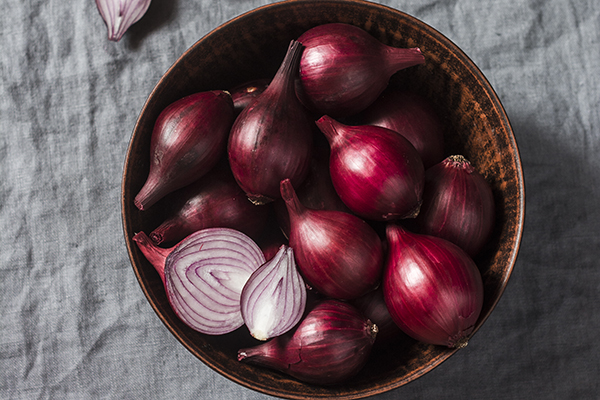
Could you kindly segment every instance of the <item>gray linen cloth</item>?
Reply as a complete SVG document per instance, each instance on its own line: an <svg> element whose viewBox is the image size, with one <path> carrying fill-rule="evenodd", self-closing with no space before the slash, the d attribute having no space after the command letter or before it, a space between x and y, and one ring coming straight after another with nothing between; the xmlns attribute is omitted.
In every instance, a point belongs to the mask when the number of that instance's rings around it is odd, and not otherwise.
<svg viewBox="0 0 600 400"><path fill-rule="evenodd" d="M169 332L149 306L135 278L126 253L120 217L120 184L125 154L138 113L158 79L189 46L223 22L269 1L260 0L154 0L145 16L127 32L119 43L110 42L94 1L42 0L2 0L0 19L0 239L0 399L265 399L270 397L232 383L197 360ZM489 319L466 347L426 376L376 399L594 399L600 397L600 304L600 177L600 3L596 0L453 0L390 0L379 2L408 13L435 27L462 48L487 76L507 109L520 147L526 182L526 225L519 258L507 290Z"/></svg>

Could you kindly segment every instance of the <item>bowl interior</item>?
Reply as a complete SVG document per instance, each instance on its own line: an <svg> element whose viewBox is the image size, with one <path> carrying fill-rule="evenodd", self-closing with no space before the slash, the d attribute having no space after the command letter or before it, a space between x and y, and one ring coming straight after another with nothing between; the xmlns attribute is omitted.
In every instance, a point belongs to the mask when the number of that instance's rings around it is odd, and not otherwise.
<svg viewBox="0 0 600 400"><path fill-rule="evenodd" d="M404 13L381 5L360 1L307 1L297 0L271 4L239 16L216 29L193 45L163 76L149 97L141 112L133 133L125 164L122 186L122 215L126 244L133 267L142 289L154 310L172 333L187 349L212 368L235 382L264 393L285 398L327 397L348 398L363 398L401 386L432 370L456 351L403 338L374 351L368 364L355 379L342 385L323 387L303 383L277 372L241 363L236 360L237 349L256 344L243 327L230 334L221 336L207 336L191 330L176 317L169 304L159 276L131 239L139 231L150 232L163 220L163 208L157 205L142 213L135 207L133 200L148 175L150 135L157 116L170 103L195 92L218 89L228 89L251 79L272 77L283 58L289 42L313 26L331 22L341 22L359 26L384 43L398 47L419 47L425 55L425 64L402 71L392 77L391 84L407 87L431 99L446 123L445 144L446 155L463 154L492 185L497 208L496 225L492 240L476 261L482 273L485 287L485 301L476 331L492 312L506 285L517 257L523 227L524 205L524 186L519 155L510 124L499 100L488 82L479 70L457 46L428 25Z"/></svg>

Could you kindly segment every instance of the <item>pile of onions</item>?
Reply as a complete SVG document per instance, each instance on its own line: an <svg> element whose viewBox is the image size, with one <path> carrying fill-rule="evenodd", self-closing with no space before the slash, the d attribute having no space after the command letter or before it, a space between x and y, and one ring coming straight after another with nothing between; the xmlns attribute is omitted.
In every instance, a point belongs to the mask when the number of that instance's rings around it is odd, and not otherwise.
<svg viewBox="0 0 600 400"><path fill-rule="evenodd" d="M305 382L326 385L341 383L355 375L365 365L379 331L378 343L412 338L435 346L464 347L479 321L484 296L482 278L473 258L489 240L495 216L492 190L481 174L462 156L443 157L443 124L427 99L403 89L388 87L389 76L403 69L426 61L419 49L396 49L382 44L359 28L344 24L327 24L311 29L292 42L273 80L248 81L228 91L203 92L176 102L162 113L152 134L149 178L134 202L142 211L167 194L183 204L148 236L142 231L132 238L159 274L175 314L192 329L208 335L226 334L245 326L251 336L264 343L239 350L237 360L276 369ZM174 247L160 247L176 241Z"/></svg>

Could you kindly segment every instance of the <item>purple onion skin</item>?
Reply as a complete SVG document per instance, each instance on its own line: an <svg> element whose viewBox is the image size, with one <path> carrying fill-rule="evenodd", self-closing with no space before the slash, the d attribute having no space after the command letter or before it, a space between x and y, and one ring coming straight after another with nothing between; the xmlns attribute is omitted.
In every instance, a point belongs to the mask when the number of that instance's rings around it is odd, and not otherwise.
<svg viewBox="0 0 600 400"><path fill-rule="evenodd" d="M404 90L389 88L370 106L357 117L357 124L364 125L372 125L384 127L399 133L411 142L421 157L426 169L440 162L444 157L444 141L443 137L444 129L443 123L430 101L423 96Z"/></svg>
<svg viewBox="0 0 600 400"><path fill-rule="evenodd" d="M238 350L238 360L245 362L278 370L304 382L321 385L331 385L341 383L356 375L365 366L377 334L377 327L350 304L338 300L330 299L321 302L310 311L295 330L254 347Z"/></svg>
<svg viewBox="0 0 600 400"><path fill-rule="evenodd" d="M354 215L338 211L322 210L314 210L304 207L300 202L289 180L282 180L281 185L282 197L286 203L290 219L290 245L294 250L298 267L307 282L323 295L342 300L354 299L374 289L381 281L383 262L383 254L381 240L373 228L363 220Z"/></svg>
<svg viewBox="0 0 600 400"><path fill-rule="evenodd" d="M460 247L472 257L476 256L490 239L495 221L495 205L492 191L490 186L483 176L477 172L470 162L460 155L449 156L441 162L428 169L425 174L425 187L421 211L415 220L420 233L441 237L452 242Z"/></svg>
<svg viewBox="0 0 600 400"><path fill-rule="evenodd" d="M311 160L309 173L302 184L296 192L301 203L308 208L318 210L332 210L352 213L339 197L333 185L329 171L329 148L321 146L315 149L315 153ZM289 217L286 206L284 201L279 201L275 203L275 210L277 215L279 226L286 236L289 237Z"/></svg>
<svg viewBox="0 0 600 400"><path fill-rule="evenodd" d="M345 125L327 116L324 116L317 121L318 126L328 139L331 148L330 163L330 173L333 184L340 198L355 214L366 219L376 221L388 221L405 218L413 218L418 214L421 204L424 185L424 168L421 158L412 144L402 136L386 128L366 125L356 126Z"/></svg>
<svg viewBox="0 0 600 400"><path fill-rule="evenodd" d="M296 78L298 65L302 50L302 44L292 41L280 68L266 90L253 102L244 109L235 121L230 134L228 145L229 162L236 180L251 201L257 204L266 204L280 197L279 184L282 179L289 178L295 185L299 185L305 178L309 170L313 141L313 122L309 119L308 114L295 95L294 82Z"/></svg>
<svg viewBox="0 0 600 400"><path fill-rule="evenodd" d="M297 39L306 47L300 62L300 76L301 88L298 95L306 104L308 108L336 118L351 116L363 110L375 101L387 86L391 76L402 69L424 63L425 59L419 48L406 49L387 46L362 29L348 24L338 23L330 23L311 28Z"/></svg>
<svg viewBox="0 0 600 400"><path fill-rule="evenodd" d="M246 82L233 88L229 91L231 95L234 107L235 114L236 116L260 95L268 86L271 80L265 79L258 79Z"/></svg>
<svg viewBox="0 0 600 400"><path fill-rule="evenodd" d="M228 92L217 90L198 93L183 98L168 106L159 116L155 124L151 138L150 151L150 168L147 180L133 202L139 210L146 210L167 194L190 184L204 175L219 161L225 153L228 135L234 119L233 104L231 97Z"/></svg>
<svg viewBox="0 0 600 400"><path fill-rule="evenodd" d="M370 292L350 302L358 309L358 310L378 327L378 332L375 344L376 346L388 343L403 333L394 321L385 303L382 286L380 286L375 290Z"/></svg>
<svg viewBox="0 0 600 400"><path fill-rule="evenodd" d="M210 173L197 181L173 193L183 204L175 209L171 216L150 233L150 237L155 244L167 243L181 240L193 232L206 228L221 227L236 229L253 238L257 238L264 231L272 207L258 207L249 202L244 192L237 184L230 172L221 170L217 172L213 169Z"/></svg>
<svg viewBox="0 0 600 400"><path fill-rule="evenodd" d="M430 344L458 348L466 345L481 312L484 295L482 277L473 260L459 247L443 239L431 236L412 233L395 224L389 224L387 230L387 238L390 247L383 280L384 299L394 321L406 334L417 340Z"/></svg>

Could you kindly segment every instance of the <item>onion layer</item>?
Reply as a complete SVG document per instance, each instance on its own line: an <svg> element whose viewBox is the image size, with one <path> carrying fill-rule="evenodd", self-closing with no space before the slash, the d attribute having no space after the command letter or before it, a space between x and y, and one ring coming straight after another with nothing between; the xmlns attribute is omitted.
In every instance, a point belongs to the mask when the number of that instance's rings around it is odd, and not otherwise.
<svg viewBox="0 0 600 400"><path fill-rule="evenodd" d="M397 325L407 334L415 339L426 343L451 347L465 347L479 317L483 304L483 283L480 273L472 259L461 249L450 242L440 238L408 232L398 225L389 224L386 233L390 248L384 274L383 285L384 297L390 313Z"/></svg>

